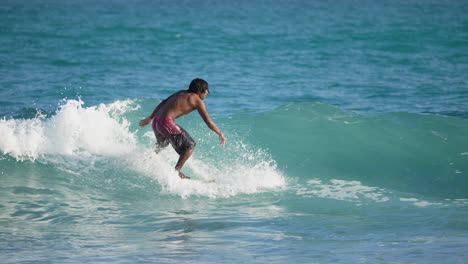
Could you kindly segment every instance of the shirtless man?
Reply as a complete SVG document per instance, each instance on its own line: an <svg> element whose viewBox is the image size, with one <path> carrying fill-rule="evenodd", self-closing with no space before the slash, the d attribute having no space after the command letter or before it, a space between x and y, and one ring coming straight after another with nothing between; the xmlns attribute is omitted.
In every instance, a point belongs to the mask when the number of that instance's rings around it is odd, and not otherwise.
<svg viewBox="0 0 468 264"><path fill-rule="evenodd" d="M190 179L190 177L185 176L180 170L193 152L196 144L187 132L173 121L177 118L190 113L196 109L208 127L216 133L219 137L220 144L224 146L226 139L223 134L218 128L210 117L203 101L209 95L208 82L197 78L190 83L188 90L182 90L175 93L163 101L158 105L150 116L140 121L139 124L142 128L152 122L152 127L157 140L156 153L160 151L170 143L180 156L175 168L178 173L180 178L185 179Z"/></svg>

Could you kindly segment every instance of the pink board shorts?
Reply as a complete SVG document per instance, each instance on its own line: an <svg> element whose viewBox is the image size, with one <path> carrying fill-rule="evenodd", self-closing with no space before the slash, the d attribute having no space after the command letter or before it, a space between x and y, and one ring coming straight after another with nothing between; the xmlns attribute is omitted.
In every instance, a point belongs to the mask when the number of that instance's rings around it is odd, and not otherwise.
<svg viewBox="0 0 468 264"><path fill-rule="evenodd" d="M186 151L195 147L196 144L189 134L181 127L175 123L173 119L169 118L155 116L153 120L152 127L160 147L166 147L170 143L178 154L181 155Z"/></svg>

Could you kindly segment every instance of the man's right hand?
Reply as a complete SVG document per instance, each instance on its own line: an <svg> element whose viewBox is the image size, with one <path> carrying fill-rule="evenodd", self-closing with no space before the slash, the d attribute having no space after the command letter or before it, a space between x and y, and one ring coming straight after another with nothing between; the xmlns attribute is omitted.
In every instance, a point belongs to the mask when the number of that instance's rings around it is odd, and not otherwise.
<svg viewBox="0 0 468 264"><path fill-rule="evenodd" d="M150 117L148 117L142 120L140 120L139 125L140 127L144 127L150 123L152 122L152 118Z"/></svg>

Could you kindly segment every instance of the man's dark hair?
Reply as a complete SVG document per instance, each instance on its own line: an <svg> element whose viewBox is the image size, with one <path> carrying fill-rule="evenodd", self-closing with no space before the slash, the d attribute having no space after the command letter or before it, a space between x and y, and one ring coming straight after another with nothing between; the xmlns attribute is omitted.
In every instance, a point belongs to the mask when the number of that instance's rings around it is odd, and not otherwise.
<svg viewBox="0 0 468 264"><path fill-rule="evenodd" d="M203 93L208 90L209 91L208 87L208 83L205 80L197 78L193 80L192 80L189 86L189 87L188 91L194 93Z"/></svg>

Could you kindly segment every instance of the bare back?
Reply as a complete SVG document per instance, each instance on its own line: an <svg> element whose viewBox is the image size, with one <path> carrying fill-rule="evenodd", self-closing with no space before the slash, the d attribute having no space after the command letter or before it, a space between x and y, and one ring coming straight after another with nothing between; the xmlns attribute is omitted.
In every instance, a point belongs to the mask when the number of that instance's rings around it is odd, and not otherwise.
<svg viewBox="0 0 468 264"><path fill-rule="evenodd" d="M162 102L162 105L157 114L157 116L175 119L181 116L188 114L198 108L197 107L199 98L197 94L189 92L185 90L181 90L172 95Z"/></svg>

